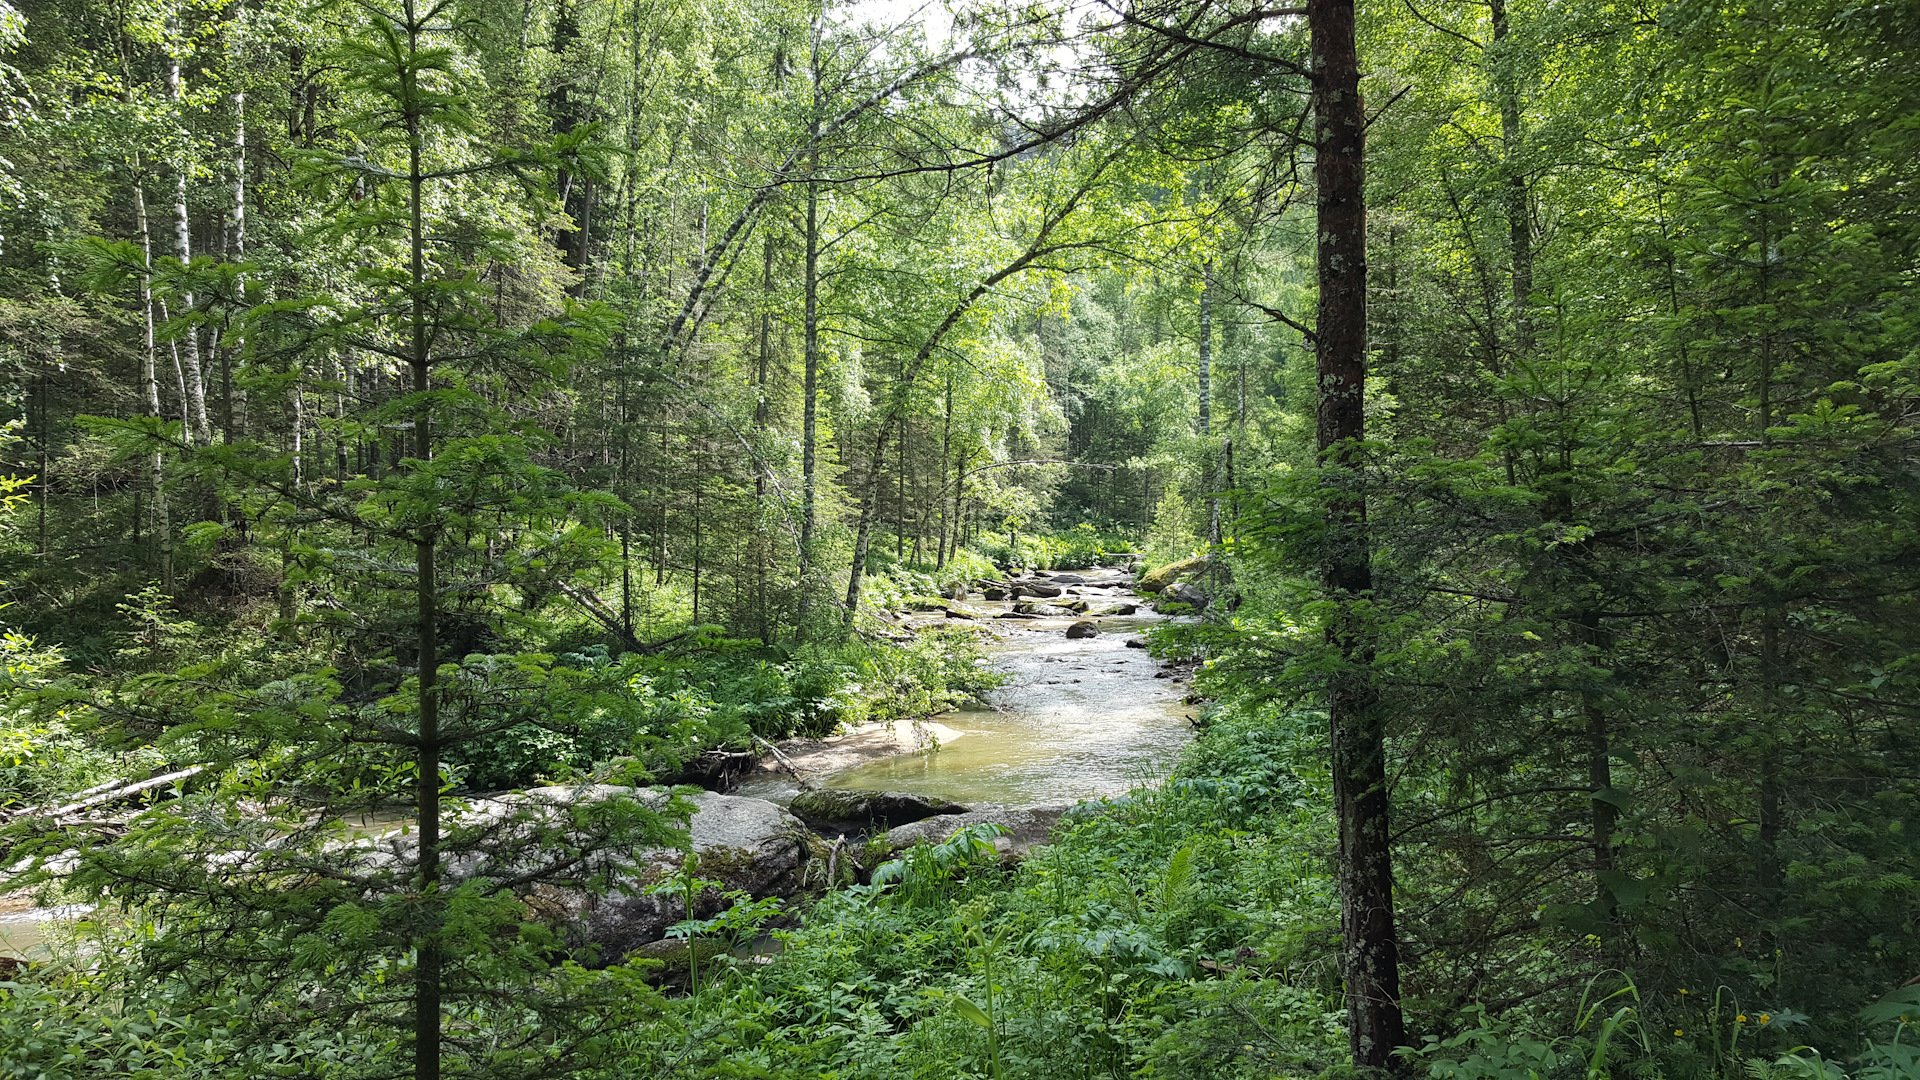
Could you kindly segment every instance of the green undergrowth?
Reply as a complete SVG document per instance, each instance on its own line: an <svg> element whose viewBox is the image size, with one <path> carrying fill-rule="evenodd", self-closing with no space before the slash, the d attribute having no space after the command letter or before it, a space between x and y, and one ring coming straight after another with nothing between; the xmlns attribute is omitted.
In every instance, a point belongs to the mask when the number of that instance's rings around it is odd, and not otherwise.
<svg viewBox="0 0 1920 1080"><path fill-rule="evenodd" d="M716 627L696 627L656 654L611 654L601 645L549 652L476 653L449 659L442 672L457 705L482 711L491 730L463 743L445 759L452 776L465 791L502 790L576 778L609 759L628 759L655 777L670 776L705 750L750 751L754 739L818 736L871 721L910 722L948 710L997 685L973 637L962 632L928 631L905 643L870 638L776 646L726 636ZM121 671L81 670L58 651L12 633L0 640L7 704L0 711L0 808L28 806L123 777L148 775L175 760L192 760L205 747L184 744L170 733L179 725L150 723L145 718L177 715L208 724L287 700L310 710L335 711L371 687L342 683L322 652L255 634L225 634L195 623L158 602L122 605L130 628L120 634Z"/></svg>
<svg viewBox="0 0 1920 1080"><path fill-rule="evenodd" d="M1082 570L1107 565L1108 554L1135 551L1136 543L1119 533L1083 523L1070 529L1047 533L1015 533L1011 543L1003 543L996 537L983 536L971 545L973 551L998 567L1009 570Z"/></svg>
<svg viewBox="0 0 1920 1080"><path fill-rule="evenodd" d="M983 838L923 850L874 874L882 884L836 892L814 907L773 965L737 968L693 998L675 1001L669 1020L636 1032L624 1047L624 1074L661 1076L1008 1077L1127 1076L1258 1077L1316 1074L1344 1058L1340 996L1329 965L1338 908L1323 853L1331 842L1316 786L1268 730L1222 726L1200 742L1171 781L1070 813L1057 841L1010 870L1002 869Z"/></svg>

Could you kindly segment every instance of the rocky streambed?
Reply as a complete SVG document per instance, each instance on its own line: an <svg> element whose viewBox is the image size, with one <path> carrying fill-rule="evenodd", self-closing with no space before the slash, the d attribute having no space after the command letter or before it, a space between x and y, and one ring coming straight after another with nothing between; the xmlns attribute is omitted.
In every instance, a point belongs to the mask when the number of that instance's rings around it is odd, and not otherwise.
<svg viewBox="0 0 1920 1080"><path fill-rule="evenodd" d="M1192 733L1183 674L1155 663L1140 646L1139 632L1165 617L1133 593L1131 577L1116 571L1021 576L898 617L905 631L934 624L972 624L983 635L988 662L1010 678L983 703L918 724L860 729L827 739L789 740L725 794L709 792L697 797L691 833L702 876L756 897L791 896L871 871L857 863L867 837L896 849L922 840L938 842L967 824L994 823L1010 830L996 845L1011 856L1043 842L1072 804L1118 794L1164 773ZM550 894L528 898L570 927L570 937L611 959L637 948L647 952L683 914L665 897L635 894L602 898ZM42 932L51 920L81 914L16 904L0 907L0 957L44 955ZM615 797L627 790L548 788L527 795L553 801ZM663 851L641 860L640 887L671 873L679 854ZM1162 593L1159 607L1183 613L1182 597ZM699 905L717 910L723 902L717 891Z"/></svg>

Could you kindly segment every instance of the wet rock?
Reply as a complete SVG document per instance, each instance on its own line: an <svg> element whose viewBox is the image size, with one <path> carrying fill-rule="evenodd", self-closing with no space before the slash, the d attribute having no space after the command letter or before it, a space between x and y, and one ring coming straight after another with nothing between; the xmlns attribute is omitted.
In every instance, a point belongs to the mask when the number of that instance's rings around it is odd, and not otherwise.
<svg viewBox="0 0 1920 1080"><path fill-rule="evenodd" d="M983 590L982 595L985 600L990 601L1002 601L1008 599L1008 590L1001 588L988 588Z"/></svg>
<svg viewBox="0 0 1920 1080"><path fill-rule="evenodd" d="M1088 603L1084 600L1073 600L1059 605L1067 610L1075 613L1084 614L1088 611Z"/></svg>
<svg viewBox="0 0 1920 1080"><path fill-rule="evenodd" d="M1135 649L1143 649L1147 648L1147 643L1142 639L1138 637L1130 637L1125 639L1123 643L1126 648Z"/></svg>
<svg viewBox="0 0 1920 1080"><path fill-rule="evenodd" d="M946 618L968 620L973 620L980 617L971 611L956 606L945 609Z"/></svg>
<svg viewBox="0 0 1920 1080"><path fill-rule="evenodd" d="M1140 590L1150 594L1157 595L1180 578L1190 575L1206 568L1210 560L1207 555L1199 555L1160 567L1144 575L1138 584Z"/></svg>
<svg viewBox="0 0 1920 1080"><path fill-rule="evenodd" d="M1057 598L1064 592L1061 588L1050 585L1033 584L1020 586L1023 594L1043 598Z"/></svg>
<svg viewBox="0 0 1920 1080"><path fill-rule="evenodd" d="M994 617L997 619L1030 619L1040 617L1030 613L1017 610L1013 610L999 613Z"/></svg>
<svg viewBox="0 0 1920 1080"><path fill-rule="evenodd" d="M878 824L889 828L912 823L932 816L962 814L969 808L939 798L904 792L877 792L830 789L803 791L793 799L788 810L810 824L839 828L865 828Z"/></svg>
<svg viewBox="0 0 1920 1080"><path fill-rule="evenodd" d="M907 604L908 610L916 612L943 612L949 609L948 603L943 600L920 598L911 600Z"/></svg>
<svg viewBox="0 0 1920 1080"><path fill-rule="evenodd" d="M1138 610L1138 606L1130 603L1122 603L1120 604L1108 605L1097 608L1089 608L1086 613L1095 617L1128 616L1136 614Z"/></svg>
<svg viewBox="0 0 1920 1080"><path fill-rule="evenodd" d="M1033 603L1024 601L1017 604L1014 609L1014 613L1034 617L1066 617L1077 613L1066 608L1054 605Z"/></svg>
<svg viewBox="0 0 1920 1080"><path fill-rule="evenodd" d="M1082 620L1074 623L1066 630L1066 636L1071 639L1081 639L1097 637L1099 633L1098 625L1089 620Z"/></svg>
<svg viewBox="0 0 1920 1080"><path fill-rule="evenodd" d="M1056 574L1050 576L1050 581L1057 585L1074 585L1085 584L1090 579L1074 574Z"/></svg>
<svg viewBox="0 0 1920 1080"><path fill-rule="evenodd" d="M1020 808L983 808L969 813L929 819L890 830L886 835L887 844L896 850L919 842L938 843L965 826L987 823L1000 825L1010 830L1007 835L995 838L995 847L1004 855L1021 856L1036 846L1045 844L1067 808L1063 806L1036 806Z"/></svg>
<svg viewBox="0 0 1920 1080"><path fill-rule="evenodd" d="M691 959L697 960L704 970L707 964L729 954L726 944L718 940L707 938L694 939L672 938L643 944L629 954L630 958L661 961L663 965L656 977L668 978L688 973Z"/></svg>

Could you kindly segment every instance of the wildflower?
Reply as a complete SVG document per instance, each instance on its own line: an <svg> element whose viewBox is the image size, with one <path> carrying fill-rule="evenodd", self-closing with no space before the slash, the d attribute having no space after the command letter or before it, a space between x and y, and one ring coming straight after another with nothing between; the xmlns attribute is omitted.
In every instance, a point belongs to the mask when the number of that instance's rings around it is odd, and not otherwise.
<svg viewBox="0 0 1920 1080"><path fill-rule="evenodd" d="M1680 988L1678 991L1678 994L1684 996L1689 994L1688 990L1684 988Z"/></svg>
<svg viewBox="0 0 1920 1080"><path fill-rule="evenodd" d="M1748 1017L1744 1014L1740 1014L1736 1016L1736 1023L1744 1023L1748 1022Z"/></svg>
<svg viewBox="0 0 1920 1080"><path fill-rule="evenodd" d="M1760 1024L1764 1026L1770 1023L1770 1014L1766 1013L1760 1013L1758 1019Z"/></svg>
<svg viewBox="0 0 1920 1080"><path fill-rule="evenodd" d="M1674 1034L1677 1037L1684 1037L1684 1032L1680 1029L1675 1029Z"/></svg>

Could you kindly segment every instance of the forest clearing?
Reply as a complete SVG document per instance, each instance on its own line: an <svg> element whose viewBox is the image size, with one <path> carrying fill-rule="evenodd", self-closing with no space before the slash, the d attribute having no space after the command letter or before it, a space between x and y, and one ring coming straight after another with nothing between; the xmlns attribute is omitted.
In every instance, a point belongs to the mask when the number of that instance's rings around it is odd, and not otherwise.
<svg viewBox="0 0 1920 1080"><path fill-rule="evenodd" d="M1920 566L1920 5L1822 0L1419 0L740 3L729 0L0 0L0 1077L668 1079L1920 1080Z"/></svg>

